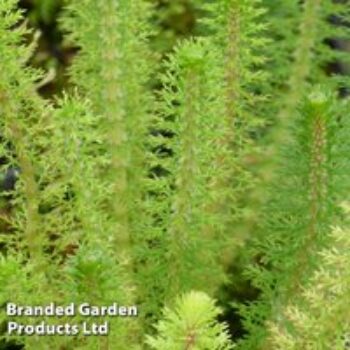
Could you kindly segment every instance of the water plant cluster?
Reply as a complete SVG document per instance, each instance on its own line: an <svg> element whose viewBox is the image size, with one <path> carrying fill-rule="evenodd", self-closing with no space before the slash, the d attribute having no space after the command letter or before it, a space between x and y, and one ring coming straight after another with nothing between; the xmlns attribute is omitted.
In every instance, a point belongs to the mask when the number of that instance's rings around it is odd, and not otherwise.
<svg viewBox="0 0 350 350"><path fill-rule="evenodd" d="M66 42L77 50L68 70L69 83L56 95L44 98L39 90L50 80L50 72L32 66L31 60L36 51L38 36L29 26L17 0L0 0L0 162L1 174L0 231L0 302L1 346L5 349L15 345L27 350L56 349L153 350L311 350L346 349L350 327L350 235L349 228L350 158L349 53L347 47L349 40L350 5L347 1L319 0L191 0L196 16L196 29L191 37L183 38L166 50L157 50L154 37L159 39L159 8L149 0L65 0L58 24ZM93 305L108 310L108 305L137 306L137 317L116 317L106 311L103 315L62 314L59 318L46 315L9 316L5 309L8 303L25 306L66 305ZM108 335L87 336L78 332L69 335L8 333L6 327L10 321L35 325L42 321L47 326L88 322L108 322ZM237 300L235 292L245 284L245 293L255 292L251 300ZM48 19L53 1L44 0L40 8ZM237 322L231 322L223 316L224 309L234 310Z"/></svg>

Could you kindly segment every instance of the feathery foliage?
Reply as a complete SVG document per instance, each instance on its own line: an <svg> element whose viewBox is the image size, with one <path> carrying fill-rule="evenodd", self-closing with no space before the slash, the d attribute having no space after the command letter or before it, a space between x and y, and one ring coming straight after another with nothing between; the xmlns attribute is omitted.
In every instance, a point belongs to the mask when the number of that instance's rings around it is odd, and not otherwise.
<svg viewBox="0 0 350 350"><path fill-rule="evenodd" d="M350 57L345 49L349 35L349 4L345 1L186 0L166 1L131 0L31 1L31 15L39 14L36 22L48 27L55 22L54 15L63 2L65 7L59 21L65 46L77 51L68 70L69 84L60 96L45 99L38 93L48 82L48 76L30 65L40 42L38 33L28 28L18 0L1 0L0 6L0 279L1 329L11 320L3 309L7 302L14 302L19 305L78 305L85 302L98 306L119 305L138 305L138 317L91 316L37 317L14 316L11 321L27 324L108 322L108 336L60 335L10 335L1 330L1 340L18 342L25 349L163 349L232 349L235 345L242 350L343 348L349 327L346 311L348 295L346 219L338 204L348 199L350 162L349 158L348 76L332 72L336 66L344 68ZM241 280L229 270L245 272L245 278L259 294L251 304L237 302ZM241 323L220 323L230 310L223 315L215 300L222 305L228 305L228 298L239 305L235 315ZM230 341L228 326L235 333L240 326L245 335L237 341ZM183 20L174 32L168 26L168 20L179 17ZM10 185L3 185L7 176L12 176ZM62 62L70 62L63 52ZM188 27L192 35L181 30Z"/></svg>
<svg viewBox="0 0 350 350"><path fill-rule="evenodd" d="M160 321L156 327L159 334L157 337L148 337L147 341L152 349L167 349L172 350L189 349L195 349L199 350L203 349L224 350L233 349L233 345L229 339L226 327L215 320L220 312L220 310L210 298L204 293L194 291L177 299L176 303L173 310L166 308L164 311L164 320Z"/></svg>
<svg viewBox="0 0 350 350"><path fill-rule="evenodd" d="M251 331L251 337L247 337L247 344L243 342L242 349L258 348L256 344L263 341L266 330L264 324L267 319L277 323L282 327L286 327L282 309L285 304L296 299L301 287L308 283L311 273L317 266L316 253L326 245L329 227L340 220L337 204L349 192L349 183L347 179L349 168L346 156L349 145L347 139L349 130L346 102L342 108L336 98L321 88L315 88L305 100L300 108L299 115L293 126L293 140L284 145L278 180L278 188L275 183L272 188L274 193L266 207L266 212L262 227L254 245L253 253L259 257L259 264L249 270L257 287L263 290L260 302L254 304L244 313L248 316L246 322Z"/></svg>
<svg viewBox="0 0 350 350"><path fill-rule="evenodd" d="M302 291L302 301L297 305L292 301L284 306L284 314L289 324L288 328L281 329L277 324L271 323L269 326L274 349L326 349L330 348L335 349L345 349L347 341L346 337L349 330L349 319L348 315L349 303L349 268L350 264L349 253L349 233L346 228L334 227L329 235L329 242L326 248L319 253L319 266L313 274L309 286ZM344 204L347 211L349 211L348 205Z"/></svg>

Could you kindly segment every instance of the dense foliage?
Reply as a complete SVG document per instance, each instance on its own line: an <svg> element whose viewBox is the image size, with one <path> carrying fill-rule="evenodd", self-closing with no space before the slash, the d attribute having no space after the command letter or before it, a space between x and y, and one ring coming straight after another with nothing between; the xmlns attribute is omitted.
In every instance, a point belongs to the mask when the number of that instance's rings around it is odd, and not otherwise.
<svg viewBox="0 0 350 350"><path fill-rule="evenodd" d="M350 167L349 64L349 5L348 1L318 0L173 0L69 0L0 0L0 252L0 349L92 349L221 350L344 349L348 346L350 297L349 214ZM111 305L138 306L138 317L66 315L61 317L9 316L6 312L7 302L22 305ZM7 330L10 321L22 324L80 324L84 322L109 322L109 333L103 336L21 334Z"/></svg>

